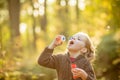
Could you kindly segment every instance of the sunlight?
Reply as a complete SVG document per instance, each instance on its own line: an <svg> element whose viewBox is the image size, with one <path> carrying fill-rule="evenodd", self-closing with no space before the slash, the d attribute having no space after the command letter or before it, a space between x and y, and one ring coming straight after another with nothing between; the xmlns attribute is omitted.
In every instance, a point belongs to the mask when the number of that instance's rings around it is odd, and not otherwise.
<svg viewBox="0 0 120 80"><path fill-rule="evenodd" d="M47 0L47 4L53 4L55 1L56 0Z"/></svg>
<svg viewBox="0 0 120 80"><path fill-rule="evenodd" d="M20 23L20 27L19 30L22 35L23 32L24 34L27 28L27 25L24 23Z"/></svg>
<svg viewBox="0 0 120 80"><path fill-rule="evenodd" d="M68 4L71 6L75 6L76 4L76 0L69 0Z"/></svg>
<svg viewBox="0 0 120 80"><path fill-rule="evenodd" d="M27 13L30 15L32 15L33 11L32 7L28 7L27 9Z"/></svg>
<svg viewBox="0 0 120 80"><path fill-rule="evenodd" d="M34 4L34 8L39 8L39 3L35 2Z"/></svg>
<svg viewBox="0 0 120 80"><path fill-rule="evenodd" d="M44 4L44 0L39 0L37 1L41 4Z"/></svg>
<svg viewBox="0 0 120 80"><path fill-rule="evenodd" d="M39 9L39 15L43 16L45 12L44 11L44 6L40 6Z"/></svg>
<svg viewBox="0 0 120 80"><path fill-rule="evenodd" d="M110 26L108 25L106 28L107 32L108 31L110 30Z"/></svg>
<svg viewBox="0 0 120 80"><path fill-rule="evenodd" d="M60 4L61 6L65 6L66 4L65 0L61 0Z"/></svg>
<svg viewBox="0 0 120 80"><path fill-rule="evenodd" d="M55 2L55 0L47 0L47 4L51 4ZM37 1L41 4L44 4L45 0L39 0Z"/></svg>
<svg viewBox="0 0 120 80"><path fill-rule="evenodd" d="M26 1L24 0L20 0L21 3L24 3Z"/></svg>
<svg viewBox="0 0 120 80"><path fill-rule="evenodd" d="M34 10L33 14L36 18L39 14L38 10Z"/></svg>
<svg viewBox="0 0 120 80"><path fill-rule="evenodd" d="M85 1L83 0L79 0L79 2L78 6L80 10L84 10L85 8Z"/></svg>

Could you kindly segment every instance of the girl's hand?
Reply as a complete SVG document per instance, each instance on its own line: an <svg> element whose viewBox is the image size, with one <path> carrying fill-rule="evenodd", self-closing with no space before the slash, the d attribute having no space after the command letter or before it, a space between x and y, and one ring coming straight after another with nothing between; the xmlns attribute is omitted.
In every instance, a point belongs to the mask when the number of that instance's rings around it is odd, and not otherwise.
<svg viewBox="0 0 120 80"><path fill-rule="evenodd" d="M63 41L65 41L65 37L63 35L60 35L56 36L56 37L48 47L49 49L53 49L58 46L62 45Z"/></svg>
<svg viewBox="0 0 120 80"><path fill-rule="evenodd" d="M83 79L81 80L86 80L86 79L88 75L83 69L78 68L74 68L70 71L72 71L74 77L75 75L77 78L80 77Z"/></svg>

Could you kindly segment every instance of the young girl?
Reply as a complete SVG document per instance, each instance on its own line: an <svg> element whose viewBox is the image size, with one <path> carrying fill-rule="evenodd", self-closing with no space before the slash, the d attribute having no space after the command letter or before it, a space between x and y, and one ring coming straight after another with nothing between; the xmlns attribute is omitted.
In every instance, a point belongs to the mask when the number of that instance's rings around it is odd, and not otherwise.
<svg viewBox="0 0 120 80"><path fill-rule="evenodd" d="M44 50L41 54L38 60L39 65L41 65L49 68L56 69L58 76L58 80L96 80L96 79L93 68L92 67L90 61L93 59L94 55L94 49L90 39L88 35L84 33L80 32L77 33L71 37L71 38L68 42L68 43L67 47L68 51L66 54L62 54L52 55L53 52L55 47L59 46L63 43L59 41L55 38L51 44L47 47Z"/></svg>

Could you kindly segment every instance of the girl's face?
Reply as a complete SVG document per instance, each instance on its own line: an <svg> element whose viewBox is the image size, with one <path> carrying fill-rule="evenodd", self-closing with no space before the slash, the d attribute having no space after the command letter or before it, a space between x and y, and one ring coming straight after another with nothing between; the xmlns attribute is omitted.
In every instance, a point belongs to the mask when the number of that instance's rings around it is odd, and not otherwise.
<svg viewBox="0 0 120 80"><path fill-rule="evenodd" d="M83 48L85 48L85 44L86 36L82 34L75 34L75 36L74 34L68 42L67 50L68 48L68 50L74 52L72 51L76 52L79 51Z"/></svg>

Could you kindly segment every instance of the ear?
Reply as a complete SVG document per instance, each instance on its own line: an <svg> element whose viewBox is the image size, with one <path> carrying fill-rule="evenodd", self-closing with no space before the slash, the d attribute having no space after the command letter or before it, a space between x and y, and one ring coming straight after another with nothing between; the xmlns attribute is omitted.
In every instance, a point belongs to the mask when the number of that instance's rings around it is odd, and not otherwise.
<svg viewBox="0 0 120 80"><path fill-rule="evenodd" d="M82 53L86 53L87 52L87 48L82 48L81 51Z"/></svg>

